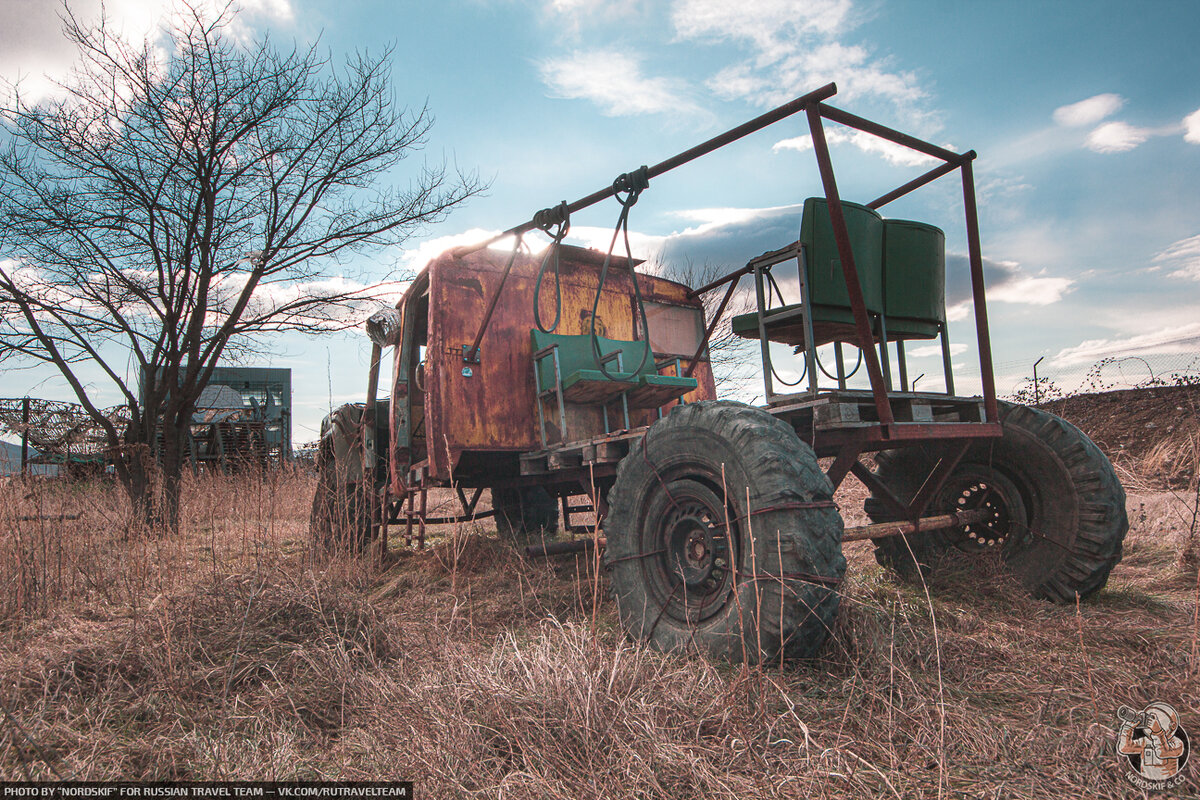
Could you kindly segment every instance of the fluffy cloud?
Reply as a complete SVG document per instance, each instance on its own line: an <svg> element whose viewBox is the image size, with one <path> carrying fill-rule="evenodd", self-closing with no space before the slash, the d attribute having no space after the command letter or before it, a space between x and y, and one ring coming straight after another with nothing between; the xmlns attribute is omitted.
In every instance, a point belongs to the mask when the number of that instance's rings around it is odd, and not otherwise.
<svg viewBox="0 0 1200 800"><path fill-rule="evenodd" d="M577 51L568 56L544 61L540 67L542 79L557 97L569 99L585 99L594 102L606 116L623 116L667 112L695 113L700 111L697 105L686 97L682 83L668 78L643 76L638 59L635 55L609 50Z"/></svg>
<svg viewBox="0 0 1200 800"><path fill-rule="evenodd" d="M1088 135L1084 145L1097 153L1110 153L1123 152L1134 149L1156 133L1152 129L1132 126L1124 122L1114 121L1099 126Z"/></svg>
<svg viewBox="0 0 1200 800"><path fill-rule="evenodd" d="M1170 270L1169 277L1200 281L1200 234L1176 242L1156 255L1153 260L1156 266L1164 267Z"/></svg>
<svg viewBox="0 0 1200 800"><path fill-rule="evenodd" d="M1130 337L1087 340L1076 346L1062 350L1054 358L1054 363L1060 366L1093 363L1104 357L1159 354L1194 354L1200 346L1200 322L1186 325L1169 327Z"/></svg>
<svg viewBox="0 0 1200 800"><path fill-rule="evenodd" d="M677 0L672 7L672 21L681 40L734 41L748 48L748 58L719 70L708 82L709 89L725 99L743 99L762 106L773 106L836 79L841 97L866 97L889 101L911 122L933 130L937 124L918 107L927 97L913 73L894 70L865 47L845 43L839 39L854 26L855 16L852 0L811 0L802 4L785 0L762 0L752 3L731 3L726 0Z"/></svg>
<svg viewBox="0 0 1200 800"><path fill-rule="evenodd" d="M1075 103L1059 107L1053 113L1053 119L1058 124L1071 127L1092 125L1116 112L1124 105L1125 101L1120 95L1109 93L1103 93Z"/></svg>
<svg viewBox="0 0 1200 800"><path fill-rule="evenodd" d="M1098 153L1115 153L1126 152L1134 149L1152 137L1173 136L1182 132L1186 142L1200 144L1200 109L1183 119L1181 123L1152 127L1135 126L1123 121L1113 121L1102 124L1091 130L1084 141L1084 146ZM1062 126L1069 127L1091 126L1112 115L1125 105L1125 99L1118 94L1106 93L1091 97L1076 103L1059 107L1053 113L1054 121Z"/></svg>
<svg viewBox="0 0 1200 800"><path fill-rule="evenodd" d="M62 35L58 3L41 0L7 0L0 4L0 79L14 83L19 82L27 101L34 102L61 95L56 83L65 80L77 57L77 50ZM173 0L104 0L103 7L110 29L133 43L156 40L158 32L181 15L182 7ZM295 18L291 0L242 0L233 4L242 12L229 31L239 41L247 42L252 38L255 24L264 22L289 23ZM86 23L100 18L102 0L73 0L69 6L78 19ZM226 7L224 0L198 0L195 4L203 13L216 14Z"/></svg>
<svg viewBox="0 0 1200 800"><path fill-rule="evenodd" d="M679 0L672 8L672 20L678 34L685 39L707 38L720 39L730 38L750 41L759 52L759 60L776 61L793 54L796 49L795 36L802 35L836 36L848 27L852 5L850 0L810 0L804 3L796 3L789 0L761 0L751 3L731 3L726 0Z"/></svg>
<svg viewBox="0 0 1200 800"><path fill-rule="evenodd" d="M1072 288L1074 281L1066 278L1029 274L1016 262L990 259L985 257L983 261L987 301L992 302L1044 306L1056 303ZM969 309L972 293L969 260L966 254L950 253L946 257L946 302L951 319L963 319Z"/></svg>
<svg viewBox="0 0 1200 800"><path fill-rule="evenodd" d="M639 12L644 11L644 0L550 0L542 9L555 32L577 41L582 31L597 22L609 22L629 20L638 16Z"/></svg>
<svg viewBox="0 0 1200 800"><path fill-rule="evenodd" d="M1183 121L1185 141L1195 144L1200 144L1200 109L1187 116Z"/></svg>
<svg viewBox="0 0 1200 800"><path fill-rule="evenodd" d="M862 131L831 128L825 132L827 142L831 145L848 143L867 153L876 154L893 164L904 166L922 166L937 163L938 160L922 153ZM805 151L813 148L811 134L778 141L773 147L774 152L787 149Z"/></svg>

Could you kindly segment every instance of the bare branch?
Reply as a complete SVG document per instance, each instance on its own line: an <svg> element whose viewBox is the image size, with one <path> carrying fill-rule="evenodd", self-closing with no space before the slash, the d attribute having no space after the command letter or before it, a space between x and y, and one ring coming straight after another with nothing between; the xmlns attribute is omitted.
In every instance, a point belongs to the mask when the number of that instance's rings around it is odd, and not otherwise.
<svg viewBox="0 0 1200 800"><path fill-rule="evenodd" d="M162 43L134 45L111 32L104 19L89 25L63 6L65 36L78 48L80 61L58 100L31 106L16 92L0 113L5 134L0 156L0 359L41 361L58 367L99 426L107 425L112 447L156 446L159 421L180 436L190 423L192 407L221 354L261 349L264 335L286 331L316 332L341 325L366 301L364 286L323 282L325 269L349 256L398 244L482 190L479 178L429 163L412 170L405 188L380 183L427 143L433 120L427 108L405 109L395 101L388 51L377 57L359 53L338 67L314 47L279 50L265 39L246 47L228 35L236 13L230 5L210 17L200 4L186 4ZM118 432L70 370L82 361L95 361L130 407L129 424ZM168 473L177 469L176 435L167 435L160 456ZM148 380L126 376L127 363Z"/></svg>

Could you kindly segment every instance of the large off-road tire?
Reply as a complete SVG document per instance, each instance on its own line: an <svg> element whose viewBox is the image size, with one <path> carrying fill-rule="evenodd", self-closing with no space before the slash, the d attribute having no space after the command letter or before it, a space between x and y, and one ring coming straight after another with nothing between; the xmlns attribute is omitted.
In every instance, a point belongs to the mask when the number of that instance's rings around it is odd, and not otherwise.
<svg viewBox="0 0 1200 800"><path fill-rule="evenodd" d="M839 602L837 587L847 567L841 551L842 520L832 501L833 489L808 445L800 441L791 427L761 410L737 403L718 401L681 405L656 423L620 463L604 523L607 544L604 558L622 625L630 636L666 651L688 647L727 661L769 662L780 657L812 657L830 632Z"/></svg>
<svg viewBox="0 0 1200 800"><path fill-rule="evenodd" d="M518 540L524 538L556 532L559 524L559 508L557 500L540 486L513 488L493 488L491 492L497 530L502 536Z"/></svg>
<svg viewBox="0 0 1200 800"><path fill-rule="evenodd" d="M319 552L339 551L344 552L361 552L368 546L375 532L371 499L361 482L349 483L341 481L335 467L333 453L319 451L317 457L318 479L310 515L310 535L315 549Z"/></svg>
<svg viewBox="0 0 1200 800"><path fill-rule="evenodd" d="M1122 555L1122 543L1128 528L1124 491L1107 457L1077 427L1043 410L1001 403L1002 437L973 444L924 514L981 508L989 510L992 518L986 523L902 537L876 539L876 555L879 562L910 578L918 577L918 566L927 577L950 551L980 554L999 553L1006 567L1033 595L1057 602L1072 602L1100 590ZM937 455L931 448L919 447L878 453L876 474L901 501L909 502L932 469ZM873 521L890 521L897 518L877 496L866 500L865 509Z"/></svg>

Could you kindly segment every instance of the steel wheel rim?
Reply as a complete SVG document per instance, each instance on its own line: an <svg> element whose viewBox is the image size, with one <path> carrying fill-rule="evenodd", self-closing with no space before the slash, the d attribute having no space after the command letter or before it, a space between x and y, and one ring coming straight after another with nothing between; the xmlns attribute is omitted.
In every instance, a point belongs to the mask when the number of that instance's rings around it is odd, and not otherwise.
<svg viewBox="0 0 1200 800"><path fill-rule="evenodd" d="M983 510L987 515L983 521L959 527L942 535L948 544L965 553L978 554L993 552L1009 556L1027 537L1025 502L1016 486L1002 474L993 470L971 470L953 478L941 492L943 510L959 512Z"/></svg>
<svg viewBox="0 0 1200 800"><path fill-rule="evenodd" d="M644 562L650 601L660 609L663 615L691 624L700 623L720 613L732 596L741 535L734 514L727 511L717 494L704 484L684 477L661 485L643 521L643 553L654 554ZM726 518L733 529L726 533Z"/></svg>

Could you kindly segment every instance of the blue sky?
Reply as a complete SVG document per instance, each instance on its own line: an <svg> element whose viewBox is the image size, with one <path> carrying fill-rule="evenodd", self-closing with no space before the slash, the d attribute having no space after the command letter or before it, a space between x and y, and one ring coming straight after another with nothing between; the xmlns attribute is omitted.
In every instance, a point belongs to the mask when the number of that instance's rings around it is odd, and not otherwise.
<svg viewBox="0 0 1200 800"><path fill-rule="evenodd" d="M835 80L841 91L830 103L958 150L976 149L983 251L992 268L989 302L993 347L1001 378L1018 377L1041 355L1047 368L1078 369L1111 353L1200 353L1200 56L1193 40L1200 29L1200 4L1192 2L955 2L724 0L550 0L542 3L470 0L418 3L312 0L253 0L240 21L248 35L268 31L277 42L321 40L338 60L355 48L376 52L393 45L396 93L405 104L428 103L437 120L426 156L479 171L491 188L406 250L376 255L365 265L374 277L417 265L442 247L522 222L538 209L600 189L623 171L667 157L806 91ZM820 193L812 151L803 149L804 121L795 118L656 180L636 208L632 221L641 255L737 268L749 257L795 238L803 198ZM282 341L274 365L294 368L297 440L309 439L332 395L334 404L362 397L367 346L362 336ZM59 75L71 58L41 0L0 1L0 75L24 74L35 87L42 74ZM865 202L928 168L835 132L833 154L843 198ZM951 253L965 253L958 182L949 178L887 208L888 215L925 220L946 228ZM159 0L109 0L109 12L133 31L150 30L170 4ZM1 394L67 398L60 382L45 373L7 373ZM965 376L976 361L971 313L952 298L952 337ZM617 213L612 202L576 216L577 242L598 245ZM936 372L935 357L915 365ZM85 13L99 3L72 3Z"/></svg>

